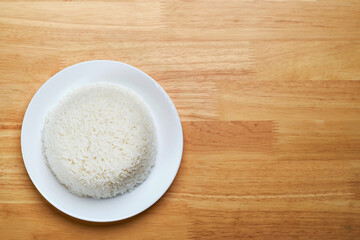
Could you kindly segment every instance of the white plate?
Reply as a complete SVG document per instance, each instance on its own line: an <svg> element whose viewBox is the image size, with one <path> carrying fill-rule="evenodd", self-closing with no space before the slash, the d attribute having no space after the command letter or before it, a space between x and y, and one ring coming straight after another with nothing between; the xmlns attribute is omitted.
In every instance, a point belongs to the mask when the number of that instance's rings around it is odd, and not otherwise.
<svg viewBox="0 0 360 240"><path fill-rule="evenodd" d="M29 176L40 193L54 206L68 215L84 220L98 222L107 222L121 220L135 215L145 210L157 201L168 189L175 177L181 161L183 146L183 137L180 119L174 105L169 97L156 81L143 72L136 68L120 62L104 60L96 60L76 64L60 71L43 84L31 100L24 117L21 134L21 146L23 158ZM59 99L69 90L84 85L98 82L111 82L132 89L142 98L153 116L158 136L158 151L155 165L146 180L132 191L114 198L98 200L78 197L70 193L64 186L59 183L46 165L41 148L41 132L45 117L49 110L57 104Z"/></svg>

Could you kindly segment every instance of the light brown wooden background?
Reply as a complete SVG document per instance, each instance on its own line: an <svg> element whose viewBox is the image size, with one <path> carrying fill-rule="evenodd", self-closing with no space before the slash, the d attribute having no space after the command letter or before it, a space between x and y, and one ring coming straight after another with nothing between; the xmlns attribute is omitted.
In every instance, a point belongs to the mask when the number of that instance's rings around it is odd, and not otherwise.
<svg viewBox="0 0 360 240"><path fill-rule="evenodd" d="M121 239L187 239L360 239L360 1L320 0L138 1L108 2L62 2L58 1L32 2L0 2L0 239ZM62 214L45 201L32 184L26 172L22 159L20 145L20 134L23 115L32 96L47 79L60 70L75 63L94 59L111 59L128 63L141 69L153 77L168 93L176 105L182 121L184 134L184 154L179 172L172 186L162 199L147 211L131 219L113 224L93 224L80 221Z"/></svg>

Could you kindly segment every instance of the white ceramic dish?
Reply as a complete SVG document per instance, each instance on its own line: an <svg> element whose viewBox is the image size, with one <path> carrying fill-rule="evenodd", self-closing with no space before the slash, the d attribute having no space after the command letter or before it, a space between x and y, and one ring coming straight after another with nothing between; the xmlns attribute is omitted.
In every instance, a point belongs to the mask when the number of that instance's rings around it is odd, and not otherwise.
<svg viewBox="0 0 360 240"><path fill-rule="evenodd" d="M156 81L143 72L136 68L120 62L104 60L96 60L76 64L59 72L49 79L37 92L32 99L26 111L23 122L21 134L21 146L23 158L28 174L36 187L43 197L59 210L73 217L88 221L99 222L108 222L122 220L135 215L145 210L157 201L168 189L173 181L180 165L183 147L183 137L180 119L174 105L169 97ZM64 186L59 183L46 165L41 148L41 131L44 123L45 117L48 112L68 90L84 85L98 82L111 82L133 90L143 99L153 116L158 136L158 151L155 165L148 177L144 182L129 193L112 198L99 200L78 197L70 193Z"/></svg>

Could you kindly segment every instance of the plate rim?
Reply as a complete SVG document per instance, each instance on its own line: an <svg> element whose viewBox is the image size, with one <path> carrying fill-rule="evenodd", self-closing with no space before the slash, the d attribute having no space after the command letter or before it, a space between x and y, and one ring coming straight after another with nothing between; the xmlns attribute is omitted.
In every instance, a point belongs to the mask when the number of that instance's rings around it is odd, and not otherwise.
<svg viewBox="0 0 360 240"><path fill-rule="evenodd" d="M183 153L184 138L183 137L183 131L180 117L176 108L173 102L169 96L163 88L150 76L141 70L129 64L123 62L112 60L90 60L77 63L69 66L57 72L44 82L32 97L28 105L24 114L22 123L21 128L21 151L22 157L26 170L27 174L32 182L36 189L44 199L54 207L60 211L74 218L89 222L115 222L124 220L132 217L141 213L145 211L155 204L168 190L172 184L179 170L182 159ZM37 186L28 170L28 166L25 160L23 147L25 143L24 142L24 124L27 119L28 114L30 107L35 100L34 100L38 93L43 88L57 75L68 69L73 68L79 65L90 63L94 62L109 62L119 64L130 68L134 70L139 72L147 78L152 81L155 86L160 90L167 100L172 108L172 112L176 119L178 125L180 129L180 146L179 144L180 151L178 156L176 169L171 177L171 180L166 187L163 192L159 193L155 198L150 204L144 208L136 211L123 217L117 218L111 218L103 219L84 217L74 213L59 206L57 204L50 200L48 196L41 190Z"/></svg>

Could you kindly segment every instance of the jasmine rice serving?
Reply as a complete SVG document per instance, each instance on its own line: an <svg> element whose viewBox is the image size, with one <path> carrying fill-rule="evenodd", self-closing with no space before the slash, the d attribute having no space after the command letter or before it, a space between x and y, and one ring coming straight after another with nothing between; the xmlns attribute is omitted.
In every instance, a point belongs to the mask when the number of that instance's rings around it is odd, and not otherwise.
<svg viewBox="0 0 360 240"><path fill-rule="evenodd" d="M42 134L42 140L43 152L46 158L47 164L59 182L64 185L73 193L79 196L88 196L94 198L106 198L113 197L131 190L146 179L155 161L157 144L153 120L145 104L131 91L114 84L101 83L85 86L72 91L63 97L55 108L50 111L46 118Z"/></svg>

